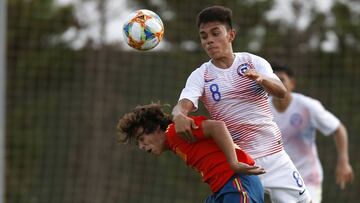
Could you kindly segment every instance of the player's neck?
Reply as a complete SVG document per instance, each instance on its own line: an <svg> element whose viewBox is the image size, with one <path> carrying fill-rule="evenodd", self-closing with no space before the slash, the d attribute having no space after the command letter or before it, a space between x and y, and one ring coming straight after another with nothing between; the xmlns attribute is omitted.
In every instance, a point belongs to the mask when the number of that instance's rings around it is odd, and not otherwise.
<svg viewBox="0 0 360 203"><path fill-rule="evenodd" d="M169 129L169 125L166 131L165 130L163 136L164 140L163 143L164 151L172 150L170 148L170 146L168 142L167 130Z"/></svg>
<svg viewBox="0 0 360 203"><path fill-rule="evenodd" d="M235 59L235 54L232 53L225 56L221 57L215 59L214 57L211 61L215 66L219 68L226 69L231 67Z"/></svg>
<svg viewBox="0 0 360 203"><path fill-rule="evenodd" d="M290 93L291 94L286 94L286 96L285 97L281 99L274 97L273 96L272 101L276 110L279 112L283 112L286 111L286 110L290 104L292 100L292 94Z"/></svg>

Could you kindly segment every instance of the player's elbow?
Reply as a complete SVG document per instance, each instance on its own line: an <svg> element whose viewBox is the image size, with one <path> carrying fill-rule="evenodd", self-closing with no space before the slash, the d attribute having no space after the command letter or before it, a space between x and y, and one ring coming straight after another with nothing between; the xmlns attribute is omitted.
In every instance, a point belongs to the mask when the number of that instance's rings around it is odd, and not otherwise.
<svg viewBox="0 0 360 203"><path fill-rule="evenodd" d="M279 92L279 93L278 97L282 99L283 98L286 96L288 89L287 91L285 87L283 87Z"/></svg>
<svg viewBox="0 0 360 203"><path fill-rule="evenodd" d="M203 122L203 129L206 133L204 134L208 134L211 137L218 133L221 130L226 128L226 126L224 122L223 121L213 120L205 120L207 121Z"/></svg>
<svg viewBox="0 0 360 203"><path fill-rule="evenodd" d="M214 125L214 127L218 127L222 128L226 126L224 121L216 120L217 121L213 121Z"/></svg>
<svg viewBox="0 0 360 203"><path fill-rule="evenodd" d="M226 125L224 121L215 120L217 121L213 121L213 126L211 127L215 130L226 129Z"/></svg>
<svg viewBox="0 0 360 203"><path fill-rule="evenodd" d="M285 97L286 95L288 90L283 86L281 86L276 90L278 91L273 92L273 93L272 95L280 99L286 98Z"/></svg>

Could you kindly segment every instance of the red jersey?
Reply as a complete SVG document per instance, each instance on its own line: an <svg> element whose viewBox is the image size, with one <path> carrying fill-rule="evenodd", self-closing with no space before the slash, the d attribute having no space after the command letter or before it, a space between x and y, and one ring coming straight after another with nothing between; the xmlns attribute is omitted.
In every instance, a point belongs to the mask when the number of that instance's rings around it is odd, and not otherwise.
<svg viewBox="0 0 360 203"><path fill-rule="evenodd" d="M194 136L196 137L197 141L193 143L189 143L184 140L176 134L174 124L170 124L166 132L166 143L170 149L185 161L187 165L197 170L201 174L203 181L207 183L211 187L212 192L216 192L223 187L228 180L233 176L234 172L230 167L225 155L219 147L212 138L206 138L203 133L202 126L202 121L206 120L206 117L202 116L195 116L197 117L192 117L199 128L192 131ZM239 163L240 162L246 163L250 165L254 165L254 160L250 156L240 149L236 148L236 152Z"/></svg>

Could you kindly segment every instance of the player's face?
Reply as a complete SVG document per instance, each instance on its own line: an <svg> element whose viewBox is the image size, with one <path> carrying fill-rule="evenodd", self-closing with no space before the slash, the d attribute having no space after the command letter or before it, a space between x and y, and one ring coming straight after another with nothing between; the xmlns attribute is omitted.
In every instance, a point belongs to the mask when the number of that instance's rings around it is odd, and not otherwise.
<svg viewBox="0 0 360 203"><path fill-rule="evenodd" d="M279 71L277 72L275 72L275 73L282 82L288 91L289 92L293 91L293 90L295 87L295 80L287 75L285 72Z"/></svg>
<svg viewBox="0 0 360 203"><path fill-rule="evenodd" d="M159 129L152 133L145 133L139 132L137 138L136 137L138 148L154 155L160 155L166 149L165 144L165 136L164 132Z"/></svg>
<svg viewBox="0 0 360 203"><path fill-rule="evenodd" d="M226 25L223 24L219 22L208 22L210 23L205 23L200 25L199 30L200 37L202 46L210 58L215 59L219 59L233 54L232 45L233 44L231 44L235 37L235 31L232 29L227 29Z"/></svg>

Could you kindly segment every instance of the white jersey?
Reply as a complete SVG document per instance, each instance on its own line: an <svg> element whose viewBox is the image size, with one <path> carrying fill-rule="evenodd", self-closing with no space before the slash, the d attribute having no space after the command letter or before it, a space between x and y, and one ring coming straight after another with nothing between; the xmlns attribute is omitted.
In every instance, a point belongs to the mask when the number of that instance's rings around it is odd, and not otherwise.
<svg viewBox="0 0 360 203"><path fill-rule="evenodd" d="M264 59L258 56L248 53L235 53L235 58L233 64L228 69L222 69L215 66L211 61L207 62L192 72L187 81L186 85L181 94L179 100L184 99L188 99L193 102L194 106L198 109L198 100L201 99L210 114L212 119L224 121L229 129L235 143L254 158L266 156L283 150L280 131L273 119L269 106L268 95L266 91L258 84L254 81L243 76L247 69L253 69L267 77L279 79L273 72L269 63Z"/></svg>
<svg viewBox="0 0 360 203"><path fill-rule="evenodd" d="M340 122L337 118L323 107L319 101L297 93L292 93L292 100L285 112L279 112L274 108L272 101L270 106L273 113L275 122L277 123L281 131L285 150L288 154L302 176L306 185L320 186L323 179L323 171L319 160L315 140L316 130L318 130L324 135L329 135L335 131L339 126Z"/></svg>

